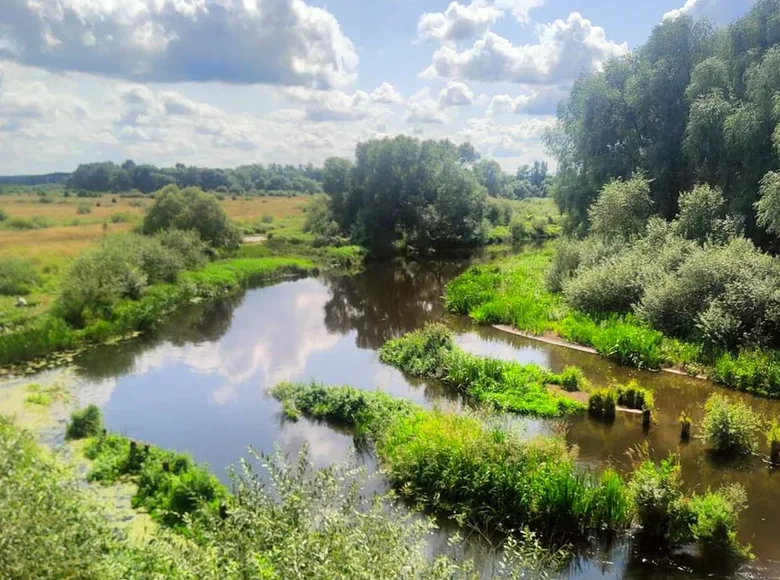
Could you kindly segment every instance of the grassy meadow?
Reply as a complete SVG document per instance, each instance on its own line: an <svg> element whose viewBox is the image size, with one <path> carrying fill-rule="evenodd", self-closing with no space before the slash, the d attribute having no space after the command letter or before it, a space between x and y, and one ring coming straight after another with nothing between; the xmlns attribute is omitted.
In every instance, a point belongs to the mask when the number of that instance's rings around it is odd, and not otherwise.
<svg viewBox="0 0 780 580"><path fill-rule="evenodd" d="M75 258L97 245L104 236L128 232L141 223L146 208L152 203L152 199L124 197L113 194L105 194L95 198L63 197L63 190L51 189L43 196L31 191L21 191L12 194L0 195L0 225L0 258L19 258L31 262L39 277L38 282L26 298L30 307L22 309L15 308L16 296L0 296L0 326L16 325L43 313L56 297L61 278ZM306 206L311 199L310 195L287 197L226 197L219 202L230 218L250 230L256 224L263 224L268 231L293 232L302 230ZM42 204L41 199L49 200Z"/></svg>

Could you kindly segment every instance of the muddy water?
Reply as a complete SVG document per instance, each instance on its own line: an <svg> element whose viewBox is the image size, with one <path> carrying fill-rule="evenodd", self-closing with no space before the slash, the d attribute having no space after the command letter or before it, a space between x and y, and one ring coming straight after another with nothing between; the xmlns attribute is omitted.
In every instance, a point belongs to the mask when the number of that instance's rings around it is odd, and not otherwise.
<svg viewBox="0 0 780 580"><path fill-rule="evenodd" d="M741 520L741 540L752 543L757 560L736 570L714 569L684 553L666 559L623 540L577 558L564 575L569 578L687 578L714 577L780 578L780 472L774 472L758 458L737 463L724 463L709 455L697 439L681 445L677 418L681 410L687 410L698 424L702 415L701 405L716 387L703 381L661 373L646 373L612 364L599 357L529 340L493 329L475 327L468 320L445 315L442 302L445 283L468 266L465 261L377 264L356 276L324 275L252 290L226 301L186 310L155 336L93 351L80 359L78 397L102 406L109 429L162 446L188 452L225 478L225 468L245 455L248 444L263 453L278 447L293 454L308 440L312 459L318 466L343 461L353 452L351 435L305 420L293 424L282 421L279 405L265 394L267 388L283 380L348 384L365 389L379 389L426 404L460 402L441 386L409 380L398 371L379 362L376 351L386 339L419 327L428 321L443 319L457 331L459 344L471 351L543 365L557 371L570 364L579 365L596 385L635 377L655 391L658 409L653 426L645 432L637 415L619 415L612 425L594 421L583 415L569 419L568 440L579 447L581 460L586 467L598 468L608 465L625 470L630 463L625 450L647 441L656 459L675 451L681 455L683 477L688 488L702 490L738 481L746 488L751 505ZM746 399L760 411L780 416L780 403L725 392ZM528 421L530 430L551 428L544 422Z"/></svg>

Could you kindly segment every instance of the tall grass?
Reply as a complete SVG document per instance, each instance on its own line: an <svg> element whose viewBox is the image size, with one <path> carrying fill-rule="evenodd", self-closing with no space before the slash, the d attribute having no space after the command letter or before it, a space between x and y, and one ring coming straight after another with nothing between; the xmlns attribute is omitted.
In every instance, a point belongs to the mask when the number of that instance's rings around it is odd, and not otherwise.
<svg viewBox="0 0 780 580"><path fill-rule="evenodd" d="M708 445L715 451L726 454L745 454L754 452L758 446L759 436L762 426L762 421L759 415L748 405L742 401L732 401L724 395L712 394L705 404L705 415L702 425L703 435Z"/></svg>
<svg viewBox="0 0 780 580"><path fill-rule="evenodd" d="M652 328L632 314L611 314L599 316L576 310L567 304L562 294L549 291L547 282L559 290L567 273L554 270L566 259L567 243L560 241L561 252L553 265L553 246L527 251L489 266L474 266L447 285L446 306L452 312L469 315L480 324L507 324L534 334L553 333L568 341L594 348L598 353L627 365L654 370L666 366L682 368L693 374L705 373L713 380L734 388L766 396L780 397L780 355L774 350L747 348L733 352L679 340Z"/></svg>
<svg viewBox="0 0 780 580"><path fill-rule="evenodd" d="M475 416L426 411L408 402L395 402L385 393L369 393L349 388L282 384L271 391L275 397L297 407L304 415L360 428L374 438L385 473L400 493L415 502L452 517L465 524L508 531L527 526L559 539L582 537L588 530L619 529L629 524L631 511L626 488L619 476L611 471L595 477L575 467L573 454L562 440L554 438L522 440L512 431L504 427L487 423Z"/></svg>
<svg viewBox="0 0 780 580"><path fill-rule="evenodd" d="M570 399L550 392L547 388L547 383L562 383L562 378L536 365L524 365L514 362L469 354L456 347L448 330L440 324L431 324L422 329L389 341L380 349L380 360L393 365L416 377L440 380L484 404L515 413L554 417L585 409L582 405Z"/></svg>

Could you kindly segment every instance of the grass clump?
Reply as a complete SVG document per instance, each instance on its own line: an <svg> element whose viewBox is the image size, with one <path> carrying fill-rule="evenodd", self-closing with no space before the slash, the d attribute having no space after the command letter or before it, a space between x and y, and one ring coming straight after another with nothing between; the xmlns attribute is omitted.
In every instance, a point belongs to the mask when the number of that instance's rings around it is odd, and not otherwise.
<svg viewBox="0 0 780 580"><path fill-rule="evenodd" d="M226 498L226 490L207 469L196 464L189 456L148 446L140 447L137 443L119 435L113 434L93 439L85 450L86 456L94 461L94 465L88 476L89 480L111 483L122 477L131 477L137 484L137 490L132 500L133 507L142 507L156 519L169 527L178 527L184 524L184 518L200 509L217 510L220 502Z"/></svg>
<svg viewBox="0 0 780 580"><path fill-rule="evenodd" d="M617 390L613 387L606 387L594 390L590 393L588 401L588 412L595 417L607 419L613 419L616 414L616 409L618 401L618 395Z"/></svg>
<svg viewBox="0 0 780 580"><path fill-rule="evenodd" d="M55 401L64 401L68 399L68 395L67 390L60 386L55 385L44 387L38 384L34 383L26 386L25 390L30 393L27 397L26 401L30 404L48 407Z"/></svg>
<svg viewBox="0 0 780 580"><path fill-rule="evenodd" d="M91 404L83 409L73 412L67 425L65 437L70 440L83 439L101 434L103 429L103 422L101 410L96 406Z"/></svg>
<svg viewBox="0 0 780 580"><path fill-rule="evenodd" d="M380 361L393 365L416 377L439 380L474 398L481 403L514 413L553 417L585 409L582 405L565 397L554 394L547 389L547 384L561 379L537 365L524 365L514 362L469 354L456 347L448 330L440 324L431 324L422 329L389 341L380 349Z"/></svg>
<svg viewBox="0 0 780 580"><path fill-rule="evenodd" d="M373 437L385 472L399 492L413 501L455 518L462 523L495 529L515 530L525 526L547 533L577 536L588 530L621 528L629 523L630 512L625 485L617 474L608 471L599 478L582 472L574 466L574 456L562 440L553 438L523 441L512 431L500 426L488 424L476 417L424 410L410 402L397 400L383 393L359 391L348 387L327 388L320 385L294 385L284 384L271 391L277 399L288 401L305 415L359 428Z"/></svg>
<svg viewBox="0 0 780 580"><path fill-rule="evenodd" d="M590 384L579 367L571 366L567 366L560 374L551 378L550 383L559 385L569 392L586 391L590 389Z"/></svg>
<svg viewBox="0 0 780 580"><path fill-rule="evenodd" d="M702 430L705 441L711 449L717 452L727 454L748 454L756 451L758 444L758 436L761 429L761 420L758 414L748 405L742 401L731 401L728 397L718 394L712 394L705 403L705 416L702 423Z"/></svg>
<svg viewBox="0 0 780 580"><path fill-rule="evenodd" d="M30 262L17 258L2 258L0 261L0 295L11 296L25 295L30 293L39 282L39 277L35 269Z"/></svg>

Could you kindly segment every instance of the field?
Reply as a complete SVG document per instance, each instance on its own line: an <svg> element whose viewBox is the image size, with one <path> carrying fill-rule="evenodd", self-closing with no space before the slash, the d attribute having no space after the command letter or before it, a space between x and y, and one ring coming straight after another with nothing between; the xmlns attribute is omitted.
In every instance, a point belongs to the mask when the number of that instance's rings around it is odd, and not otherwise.
<svg viewBox="0 0 780 580"><path fill-rule="evenodd" d="M43 197L49 202L41 203L42 196L31 192L0 196L0 216L6 216L0 222L0 259L14 257L30 260L41 275L41 283L26 299L31 307L22 310L15 308L15 296L0 296L0 326L36 316L50 304L56 292L60 277L73 259L91 247L103 236L129 231L141 222L145 207L151 204L152 199L124 198L118 195L107 194L93 198L64 197L60 191L52 190ZM247 226L260 222L275 228L302 224L305 206L311 198L307 196L290 197L240 197L235 200L228 197L221 202L229 217Z"/></svg>

